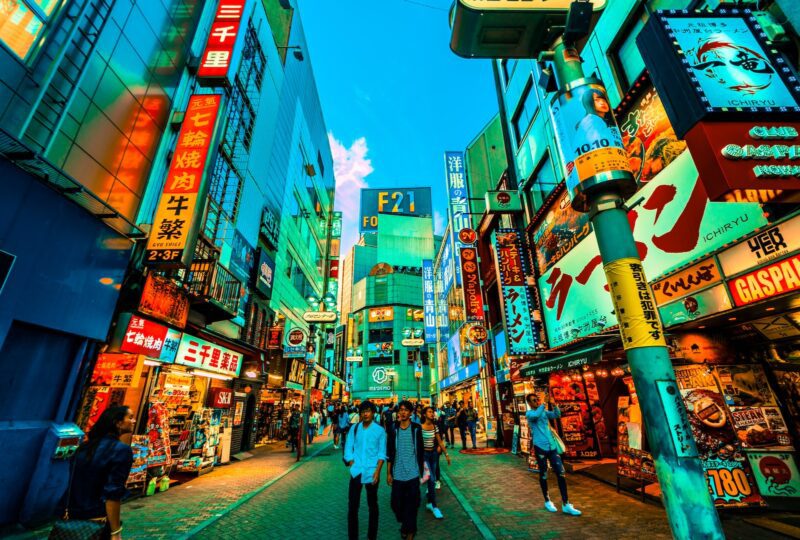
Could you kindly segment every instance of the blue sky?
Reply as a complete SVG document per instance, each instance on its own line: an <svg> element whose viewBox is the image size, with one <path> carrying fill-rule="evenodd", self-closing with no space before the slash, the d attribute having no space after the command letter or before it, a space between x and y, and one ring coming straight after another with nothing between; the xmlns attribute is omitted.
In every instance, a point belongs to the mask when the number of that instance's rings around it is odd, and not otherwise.
<svg viewBox="0 0 800 540"><path fill-rule="evenodd" d="M438 233L442 230L446 211L443 156L444 150L463 150L498 110L490 61L462 59L450 51L448 18L449 0L297 0L333 151L337 181L337 208L345 213L343 248L347 249L355 241L357 233L358 191L361 187L400 187L431 186Z"/></svg>

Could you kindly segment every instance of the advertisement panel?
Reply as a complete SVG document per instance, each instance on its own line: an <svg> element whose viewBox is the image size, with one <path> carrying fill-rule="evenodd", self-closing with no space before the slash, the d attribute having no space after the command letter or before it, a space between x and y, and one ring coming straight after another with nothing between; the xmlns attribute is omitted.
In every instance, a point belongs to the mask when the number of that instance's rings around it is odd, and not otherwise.
<svg viewBox="0 0 800 540"><path fill-rule="evenodd" d="M164 267L189 266L193 254L200 214L205 202L204 197L207 190L206 171L211 154L210 149L215 136L222 99L222 95L195 95L190 97L164 187L156 210L143 261L145 265Z"/></svg>
<svg viewBox="0 0 800 540"><path fill-rule="evenodd" d="M532 354L536 352L536 332L531 314L532 301L527 283L527 267L525 263L520 234L516 229L499 229L492 232L492 236L498 279L499 289L507 347L507 352L510 356Z"/></svg>
<svg viewBox="0 0 800 540"><path fill-rule="evenodd" d="M436 343L437 339L436 332L437 321L436 320L436 299L434 285L433 261L429 259L423 259L423 303L425 338L425 343Z"/></svg>
<svg viewBox="0 0 800 540"><path fill-rule="evenodd" d="M392 321L394 318L394 312L392 306L386 306L388 307L370 308L368 314L368 322L370 323Z"/></svg>
<svg viewBox="0 0 800 540"><path fill-rule="evenodd" d="M782 258L786 255L800 249L800 216L796 216L787 221L777 224L750 237L721 252L718 257L725 276L730 277L763 264Z"/></svg>
<svg viewBox="0 0 800 540"><path fill-rule="evenodd" d="M125 332L120 336L119 351L143 355L169 364L174 361L181 336L181 332L132 314L122 314L117 328Z"/></svg>
<svg viewBox="0 0 800 540"><path fill-rule="evenodd" d="M452 287L454 281L454 277L457 272L454 271L453 255L453 246L452 235L448 233L445 236L443 243L442 254L440 260L440 273L442 276L442 283L443 285L442 294L446 297Z"/></svg>
<svg viewBox="0 0 800 540"><path fill-rule="evenodd" d="M653 288L654 295L657 305L660 306L684 297L694 292L720 282L722 279L720 270L713 257L704 260L682 271L654 283Z"/></svg>
<svg viewBox="0 0 800 540"><path fill-rule="evenodd" d="M478 256L476 248L460 248L461 269L461 273L465 306L466 310L466 320L469 322L484 322L484 317L483 302L478 263Z"/></svg>
<svg viewBox="0 0 800 540"><path fill-rule="evenodd" d="M209 34L208 39L197 72L197 78L201 85L205 86L224 85L228 83L228 76L233 58L233 53L245 5L245 0L224 0L219 3Z"/></svg>
<svg viewBox="0 0 800 540"><path fill-rule="evenodd" d="M176 359L176 363L190 367L197 368L237 378L242 364L242 354L190 335L184 333L179 345Z"/></svg>
<svg viewBox="0 0 800 540"><path fill-rule="evenodd" d="M741 306L778 296L800 289L800 255L795 255L787 259L770 264L760 269L740 276L729 281L728 286L736 306Z"/></svg>
<svg viewBox="0 0 800 540"><path fill-rule="evenodd" d="M659 313L665 326L668 327L731 309L733 308L730 298L724 285L720 284L711 288L684 297L680 300L665 305L659 308Z"/></svg>
<svg viewBox="0 0 800 540"><path fill-rule="evenodd" d="M445 154L445 162L446 182L448 197L448 214L450 225L450 235L454 238L456 234L463 229L472 227L469 212L469 190L466 175L464 152L448 151ZM461 243L454 239L452 248L454 255L456 268L461 268L460 255L460 248L465 247ZM457 286L461 286L461 275L457 269L454 277Z"/></svg>
<svg viewBox="0 0 800 540"><path fill-rule="evenodd" d="M393 355L393 342L389 341L388 342L368 343L367 348L368 354L368 358L391 358Z"/></svg>
<svg viewBox="0 0 800 540"><path fill-rule="evenodd" d="M620 127L623 143L628 154L632 173L640 184L646 183L652 179L686 149L686 142L678 139L670 123L663 105L656 89L649 85L649 78L645 75L631 92L644 86L648 88L617 109L616 114Z"/></svg>
<svg viewBox="0 0 800 540"><path fill-rule="evenodd" d="M562 187L557 188L558 194L539 224L533 236L539 274L545 273L550 267L556 263L592 231L589 214L572 210L569 193L564 189L562 183Z"/></svg>
<svg viewBox="0 0 800 540"><path fill-rule="evenodd" d="M778 453L756 452L748 452L747 456L753 469L759 489L763 495L775 497L800 497L800 474L792 454L786 452Z"/></svg>
<svg viewBox="0 0 800 540"><path fill-rule="evenodd" d="M410 216L432 216L431 188L427 187L413 188L369 189L361 189L360 233L377 231L378 214L390 214Z"/></svg>
<svg viewBox="0 0 800 540"><path fill-rule="evenodd" d="M139 384L143 363L143 357L137 354L101 353L98 358L92 373L90 385L95 386L107 386L113 388L136 388Z"/></svg>
<svg viewBox="0 0 800 540"><path fill-rule="evenodd" d="M153 273L149 273L144 284L138 310L143 313L182 329L186 324L189 312L189 301L185 292L170 279Z"/></svg>
<svg viewBox="0 0 800 540"><path fill-rule="evenodd" d="M708 201L688 152L684 152L671 163L654 179L643 186L634 197L643 199L642 204L632 209L628 215L646 276L653 280L768 223L758 203L717 203ZM583 336L590 335L617 324L610 295L605 292L607 282L601 267L602 263L595 239L591 236L581 242L539 278L539 288L545 305L544 316L550 345L556 347Z"/></svg>

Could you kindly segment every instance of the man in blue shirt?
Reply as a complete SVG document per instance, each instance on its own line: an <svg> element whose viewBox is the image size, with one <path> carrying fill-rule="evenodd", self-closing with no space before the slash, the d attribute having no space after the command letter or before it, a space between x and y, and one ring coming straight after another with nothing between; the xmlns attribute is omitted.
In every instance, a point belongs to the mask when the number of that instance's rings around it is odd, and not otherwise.
<svg viewBox="0 0 800 540"><path fill-rule="evenodd" d="M351 428L345 444L344 460L349 468L351 477L349 487L348 516L348 534L350 540L358 540L358 515L362 486L366 486L368 510L369 508L368 538L372 540L377 539L379 511L377 495L381 469L386 458L386 431L373 421L375 413L375 405L367 400L360 405L361 422L356 424Z"/></svg>
<svg viewBox="0 0 800 540"><path fill-rule="evenodd" d="M544 392L540 394L530 394L525 398L530 408L526 414L532 438L533 450L538 465L540 486L545 500L545 508L552 513L558 511L549 496L547 478L548 460L556 473L563 504L562 509L565 514L577 516L582 514L569 502L566 482L565 471L559 452L559 448L551 431L549 420L561 417L561 412L557 406L551 411L547 409L550 402L550 397L548 393Z"/></svg>

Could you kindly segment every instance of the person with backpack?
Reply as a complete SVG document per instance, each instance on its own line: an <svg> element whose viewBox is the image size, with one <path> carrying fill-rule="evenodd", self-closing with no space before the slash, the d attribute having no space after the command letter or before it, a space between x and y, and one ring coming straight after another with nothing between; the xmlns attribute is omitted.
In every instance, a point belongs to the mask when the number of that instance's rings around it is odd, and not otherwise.
<svg viewBox="0 0 800 540"><path fill-rule="evenodd" d="M539 472L539 482L545 502L544 507L551 512L558 512L549 496L547 479L548 461L556 473L559 488L562 500L562 512L569 515L578 516L582 513L569 502L564 465L559 454L559 447L549 423L550 419L560 418L561 414L560 410L557 406L551 411L547 409L550 402L550 395L544 392L544 396L537 394L529 394L525 399L530 408L525 415L532 437L532 449L536 459Z"/></svg>
<svg viewBox="0 0 800 540"><path fill-rule="evenodd" d="M466 433L467 428L466 411L463 400L458 402L456 414L456 426L458 427L462 444L462 450L466 448L467 444Z"/></svg>
<svg viewBox="0 0 800 540"><path fill-rule="evenodd" d="M479 417L477 409L474 406L472 400L470 400L466 409L465 414L466 426L471 438L472 446L473 450L477 448L476 443L476 432L478 419Z"/></svg>
<svg viewBox="0 0 800 540"><path fill-rule="evenodd" d="M301 420L301 416L298 405L294 404L291 409L288 426L288 435L292 454L296 451L299 442L298 439Z"/></svg>
<svg viewBox="0 0 800 540"><path fill-rule="evenodd" d="M423 435L421 425L410 420L414 407L409 401L405 400L398 403L397 420L387 434L387 484L391 486L391 505L397 520L401 524L400 533L403 540L413 540L417 530L417 513L420 502L420 479L424 479L425 472Z"/></svg>
<svg viewBox="0 0 800 540"><path fill-rule="evenodd" d="M373 540L377 538L378 530L379 508L377 498L377 492L380 481L380 475L383 464L386 460L387 435L385 430L374 422L375 406L368 400L360 404L361 420L352 427L352 432L345 445L344 460L349 469L350 475L348 498L348 536L350 540L358 540L358 516L362 487L366 489L369 514L368 525L368 539Z"/></svg>

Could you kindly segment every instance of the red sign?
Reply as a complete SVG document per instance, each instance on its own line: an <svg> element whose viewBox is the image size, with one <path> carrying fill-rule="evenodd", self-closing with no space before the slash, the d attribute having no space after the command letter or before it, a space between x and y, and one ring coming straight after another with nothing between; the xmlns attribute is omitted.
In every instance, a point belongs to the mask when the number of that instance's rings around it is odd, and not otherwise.
<svg viewBox="0 0 800 540"><path fill-rule="evenodd" d="M339 259L333 259L330 261L329 272L329 277L332 278L338 279L339 275Z"/></svg>
<svg viewBox="0 0 800 540"><path fill-rule="evenodd" d="M274 326L269 329L267 349L271 349L273 350L282 348L284 326Z"/></svg>
<svg viewBox="0 0 800 540"><path fill-rule="evenodd" d="M729 281L728 285L736 306L741 306L795 291L800 289L800 255L795 255L789 258L779 261L738 277Z"/></svg>
<svg viewBox="0 0 800 540"><path fill-rule="evenodd" d="M461 273L466 312L467 321L474 322L484 322L484 314L482 292L480 282L477 250L474 248L460 248Z"/></svg>
<svg viewBox="0 0 800 540"><path fill-rule="evenodd" d="M169 329L164 326L135 315L132 315L128 323L124 336L120 345L120 350L124 352L139 354L157 358L160 356Z"/></svg>
<svg viewBox="0 0 800 540"><path fill-rule="evenodd" d="M90 384L93 386L109 386L113 388L134 388L138 386L141 374L142 366L139 355L135 354L103 353L99 355L92 374Z"/></svg>
<svg viewBox="0 0 800 540"><path fill-rule="evenodd" d="M144 261L145 265L173 267L188 266L193 255L197 224L204 204L203 189L208 156L217 125L222 95L191 95L165 184L156 212L147 245Z"/></svg>
<svg viewBox="0 0 800 540"><path fill-rule="evenodd" d="M306 332L302 329L298 328L293 328L289 333L287 337L287 344L290 346L300 346L304 344L307 338Z"/></svg>
<svg viewBox="0 0 800 540"><path fill-rule="evenodd" d="M477 240L478 236L476 231L470 228L464 228L459 231L458 236L459 241L464 244L470 245L474 244Z"/></svg>
<svg viewBox="0 0 800 540"><path fill-rule="evenodd" d="M207 404L209 407L223 409L230 409L233 403L233 390L221 388L211 388L208 393Z"/></svg>
<svg viewBox="0 0 800 540"><path fill-rule="evenodd" d="M189 301L187 295L176 285L170 279L150 273L146 279L139 305L139 311L183 329L188 319L189 307Z"/></svg>
<svg viewBox="0 0 800 540"><path fill-rule="evenodd" d="M202 56L200 65L197 72L197 78L201 84L206 83L206 85L227 81L234 50L245 5L245 0L221 0L216 12L215 18L210 30L205 50Z"/></svg>
<svg viewBox="0 0 800 540"><path fill-rule="evenodd" d="M760 193L757 201L773 198L783 190L800 190L800 147L798 143L800 123L790 122L759 124L752 122L700 122L686 134L686 140L709 199L713 201L722 201L735 192L755 191Z"/></svg>

